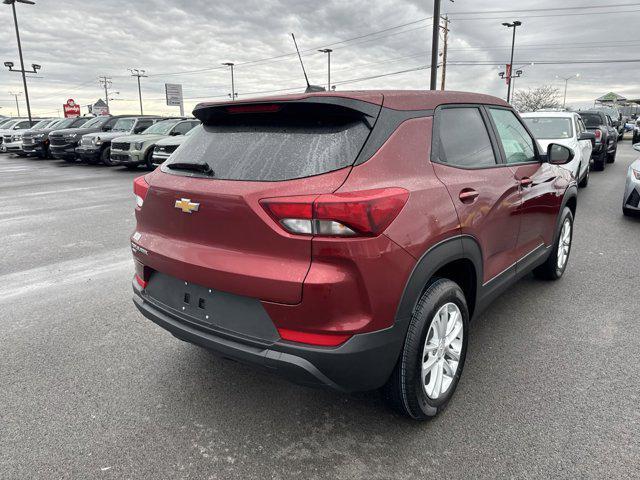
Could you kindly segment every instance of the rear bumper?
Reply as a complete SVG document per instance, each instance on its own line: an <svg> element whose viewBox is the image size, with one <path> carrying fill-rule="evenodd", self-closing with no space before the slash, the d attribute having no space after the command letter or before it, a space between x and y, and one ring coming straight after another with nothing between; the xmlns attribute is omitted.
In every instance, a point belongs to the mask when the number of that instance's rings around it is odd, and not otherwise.
<svg viewBox="0 0 640 480"><path fill-rule="evenodd" d="M182 340L204 347L224 357L255 366L284 377L295 383L308 386L328 388L344 392L365 391L381 387L388 379L396 363L405 334L406 325L396 324L384 330L355 335L339 347L315 347L278 340L261 342L251 341L226 332L216 332L199 328L187 318L163 308L145 295L145 293L134 280L133 285L134 295L133 300L135 305L144 316Z"/></svg>

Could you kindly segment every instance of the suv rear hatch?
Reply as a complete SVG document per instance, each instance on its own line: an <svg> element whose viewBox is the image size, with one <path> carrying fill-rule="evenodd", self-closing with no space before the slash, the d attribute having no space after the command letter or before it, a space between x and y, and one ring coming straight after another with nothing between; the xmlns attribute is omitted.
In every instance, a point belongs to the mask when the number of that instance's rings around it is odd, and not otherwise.
<svg viewBox="0 0 640 480"><path fill-rule="evenodd" d="M259 202L266 198L332 193L341 186L365 143L380 112L382 95L366 95L366 101L344 97L314 96L286 101L198 105L193 114L203 122L163 166L135 183L142 208L137 208L137 231L132 240L147 253L138 257L146 266L185 281L231 293L286 304L295 304L301 302L303 282L311 264L311 236L291 235L284 230Z"/></svg>

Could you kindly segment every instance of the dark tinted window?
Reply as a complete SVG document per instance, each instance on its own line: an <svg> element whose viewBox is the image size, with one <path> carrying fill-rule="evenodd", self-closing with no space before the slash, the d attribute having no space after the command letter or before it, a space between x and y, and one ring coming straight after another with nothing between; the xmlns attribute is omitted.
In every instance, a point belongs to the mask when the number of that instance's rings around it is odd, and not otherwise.
<svg viewBox="0 0 640 480"><path fill-rule="evenodd" d="M435 138L438 147L436 151L440 162L461 167L473 168L491 166L497 164L485 123L478 108L448 108L442 110L438 113L437 126L438 131Z"/></svg>
<svg viewBox="0 0 640 480"><path fill-rule="evenodd" d="M194 123L192 122L182 122L180 123L174 127L173 131L176 134L184 135L185 134L194 127Z"/></svg>
<svg viewBox="0 0 640 480"><path fill-rule="evenodd" d="M369 133L369 129L364 122L351 118L328 118L315 115L311 112L297 117L272 115L258 119L250 116L246 119L239 118L228 124L203 125L195 130L162 168L164 172L177 173L166 167L170 164L183 163L208 163L216 179L256 181L279 181L306 177L333 171L353 164Z"/></svg>
<svg viewBox="0 0 640 480"><path fill-rule="evenodd" d="M599 113L579 113L584 122L587 127L597 127L601 125L605 124Z"/></svg>

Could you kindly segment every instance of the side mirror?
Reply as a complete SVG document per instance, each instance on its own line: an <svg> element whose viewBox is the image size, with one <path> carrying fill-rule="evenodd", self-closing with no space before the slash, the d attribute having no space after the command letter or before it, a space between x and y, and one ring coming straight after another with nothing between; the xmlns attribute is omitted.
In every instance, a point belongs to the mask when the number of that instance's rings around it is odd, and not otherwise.
<svg viewBox="0 0 640 480"><path fill-rule="evenodd" d="M176 136L181 135L181 132L177 131L172 131L170 135L172 136Z"/></svg>
<svg viewBox="0 0 640 480"><path fill-rule="evenodd" d="M637 151L640 151L640 143L637 143L633 145L633 149Z"/></svg>
<svg viewBox="0 0 640 480"><path fill-rule="evenodd" d="M563 165L569 163L574 157L574 152L569 148L565 146L554 143L550 143L547 149L547 159L550 164L559 165Z"/></svg>

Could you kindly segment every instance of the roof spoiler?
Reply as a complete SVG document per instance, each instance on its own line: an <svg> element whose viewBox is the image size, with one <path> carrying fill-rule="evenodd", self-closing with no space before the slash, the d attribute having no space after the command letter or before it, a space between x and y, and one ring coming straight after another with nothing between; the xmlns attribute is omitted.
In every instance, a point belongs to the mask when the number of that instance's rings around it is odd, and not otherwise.
<svg viewBox="0 0 640 480"><path fill-rule="evenodd" d="M232 117L239 115L263 116L270 114L277 114L293 116L312 113L336 116L358 118L363 120L372 126L379 115L382 106L360 100L336 96L309 96L309 97L292 100L276 100L238 101L222 103L203 103L196 105L192 115L206 125L225 123Z"/></svg>

